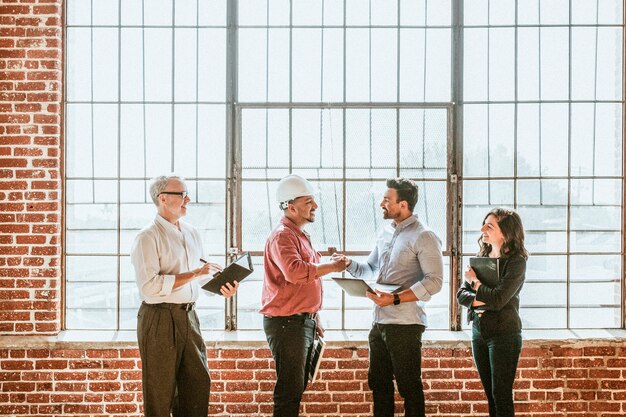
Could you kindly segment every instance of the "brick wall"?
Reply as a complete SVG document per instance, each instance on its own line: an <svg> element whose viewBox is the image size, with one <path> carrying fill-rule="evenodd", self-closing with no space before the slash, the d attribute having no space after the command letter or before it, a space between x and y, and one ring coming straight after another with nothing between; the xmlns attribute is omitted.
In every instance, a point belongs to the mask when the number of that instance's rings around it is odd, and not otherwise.
<svg viewBox="0 0 626 417"><path fill-rule="evenodd" d="M60 262L62 146L62 0L1 0L0 5L0 335L0 415L27 416L79 415L102 416L139 416L141 400L141 374L136 345L78 344L59 342L41 335L58 333L60 329ZM602 417L626 415L626 345L622 342L585 340L576 342L525 342L516 388L517 410L520 416L547 417L557 416ZM274 373L269 353L264 343L233 345L214 344L209 351L213 382L211 412L215 415L270 415ZM304 416L371 416L371 397L366 383L367 351L365 342L332 344L325 357L321 380L308 389L304 398ZM486 413L486 405L466 341L449 345L430 342L424 350L424 376L429 415L466 416Z"/></svg>
<svg viewBox="0 0 626 417"><path fill-rule="evenodd" d="M141 387L138 350L126 347L101 349L63 347L58 348L6 349L0 351L1 364L0 375L0 415L29 416L76 415L105 416L140 416ZM626 344L614 342L581 341L564 345L558 342L547 343L526 341L521 360L515 394L517 415L539 417L567 416L588 417L626 416ZM275 376L269 350L259 343L246 347L244 342L227 347L211 346L209 352L212 382L211 414L222 416L270 416L272 408L272 390ZM304 396L303 416L372 416L371 395L367 387L367 346L363 343L331 345L323 358L321 379L308 388ZM473 416L487 414L486 401L471 358L470 350L462 342L450 347L427 341L423 361L428 416ZM401 412L400 401L396 411Z"/></svg>
<svg viewBox="0 0 626 417"><path fill-rule="evenodd" d="M61 328L59 311L60 287L61 176L62 52L62 32L61 5L59 0L1 0L0 9L0 334L55 333Z"/></svg>

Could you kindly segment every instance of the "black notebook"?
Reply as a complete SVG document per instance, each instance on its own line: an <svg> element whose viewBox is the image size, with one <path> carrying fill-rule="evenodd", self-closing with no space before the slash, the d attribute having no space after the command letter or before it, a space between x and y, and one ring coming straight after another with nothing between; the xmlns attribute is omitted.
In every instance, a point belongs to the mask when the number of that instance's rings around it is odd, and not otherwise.
<svg viewBox="0 0 626 417"><path fill-rule="evenodd" d="M470 265L475 272L477 277L481 284L486 285L489 287L494 287L498 285L499 281L499 259L486 257L470 257Z"/></svg>
<svg viewBox="0 0 626 417"><path fill-rule="evenodd" d="M221 296L220 288L227 283L234 284L234 281L240 282L253 272L253 267L251 257L248 251L247 251L224 269L223 271L216 273L212 279L202 286L204 290L212 292Z"/></svg>
<svg viewBox="0 0 626 417"><path fill-rule="evenodd" d="M310 365L309 370L309 380L314 383L319 375L319 370L321 361L326 344L322 337L316 336L313 345L312 349Z"/></svg>

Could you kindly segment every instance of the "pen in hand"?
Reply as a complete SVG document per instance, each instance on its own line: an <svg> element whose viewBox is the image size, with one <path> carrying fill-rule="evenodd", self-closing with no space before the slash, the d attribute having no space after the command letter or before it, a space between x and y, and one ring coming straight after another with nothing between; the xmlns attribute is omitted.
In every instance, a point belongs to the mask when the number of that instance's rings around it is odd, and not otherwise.
<svg viewBox="0 0 626 417"><path fill-rule="evenodd" d="M206 260L202 258L199 258L200 261L206 265L209 264L209 268L207 272L215 276L215 274L219 274L222 270L223 269L220 265L212 263L210 263Z"/></svg>

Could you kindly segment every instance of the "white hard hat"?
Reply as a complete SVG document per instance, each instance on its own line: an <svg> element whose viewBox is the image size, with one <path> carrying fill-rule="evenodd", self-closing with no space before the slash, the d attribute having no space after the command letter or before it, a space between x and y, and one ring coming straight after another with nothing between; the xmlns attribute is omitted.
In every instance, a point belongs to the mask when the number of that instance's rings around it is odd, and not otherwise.
<svg viewBox="0 0 626 417"><path fill-rule="evenodd" d="M286 209L286 204L287 202L303 196L313 195L317 192L315 190L309 181L300 176L295 174L291 174L281 179L276 192L276 198L282 210Z"/></svg>

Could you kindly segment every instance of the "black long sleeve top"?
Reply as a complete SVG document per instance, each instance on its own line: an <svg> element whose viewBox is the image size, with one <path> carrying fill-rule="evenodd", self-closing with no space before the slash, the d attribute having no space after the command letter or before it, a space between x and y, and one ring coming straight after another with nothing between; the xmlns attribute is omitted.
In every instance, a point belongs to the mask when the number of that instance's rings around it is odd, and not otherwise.
<svg viewBox="0 0 626 417"><path fill-rule="evenodd" d="M522 327L521 320L519 316L519 294L525 281L526 261L523 257L518 255L513 257L500 259L500 280L497 286L491 288L481 284L477 292L471 288L467 281L463 282L456 295L458 302L469 309L468 314L468 323L475 318L475 310L472 306L474 299L486 303L479 308L484 311L479 321L482 337L489 337L494 335L519 332Z"/></svg>

